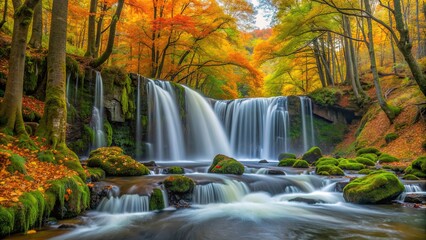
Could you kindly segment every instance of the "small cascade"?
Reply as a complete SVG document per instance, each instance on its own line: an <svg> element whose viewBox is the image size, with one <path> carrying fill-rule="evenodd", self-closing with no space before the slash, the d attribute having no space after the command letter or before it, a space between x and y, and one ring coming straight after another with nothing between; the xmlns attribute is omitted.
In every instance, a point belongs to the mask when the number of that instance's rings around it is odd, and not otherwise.
<svg viewBox="0 0 426 240"><path fill-rule="evenodd" d="M196 185L194 189L193 196L193 203L196 204L225 203L235 202L241 199L250 192L249 188L244 182L240 182L235 180L225 180L225 184L217 183L211 183L204 185Z"/></svg>
<svg viewBox="0 0 426 240"><path fill-rule="evenodd" d="M149 113L148 140L153 146L153 157L157 160L179 160L184 159L185 153L185 148L183 134L181 126L182 126L177 105L176 105L174 89L169 82L157 81L150 80L147 87L148 93L148 111Z"/></svg>
<svg viewBox="0 0 426 240"><path fill-rule="evenodd" d="M415 193L426 193L422 189L418 184L404 184L404 188L405 188L403 192L398 196L397 201L399 201L403 202L408 194Z"/></svg>
<svg viewBox="0 0 426 240"><path fill-rule="evenodd" d="M105 212L113 214L129 213L144 212L149 212L149 196L140 196L136 194L126 194L119 197L115 197L103 198L96 210L101 212Z"/></svg>
<svg viewBox="0 0 426 240"><path fill-rule="evenodd" d="M312 107L312 103L310 98L304 96L300 96L302 97L299 97L301 105L302 130L303 140L303 151L306 152L311 147L315 145L314 130L313 124Z"/></svg>
<svg viewBox="0 0 426 240"><path fill-rule="evenodd" d="M71 105L70 104L70 90L71 88L70 83L71 75L69 72L66 77L66 98L67 106Z"/></svg>
<svg viewBox="0 0 426 240"><path fill-rule="evenodd" d="M76 78L76 82L74 88L74 92L75 90L74 95L74 103L75 107L77 105L78 97L78 90L79 80L79 76L77 73Z"/></svg>
<svg viewBox="0 0 426 240"><path fill-rule="evenodd" d="M135 140L135 144L136 148L135 153L136 160L140 160L141 159L142 151L142 132L141 113L141 79L140 75L138 75L137 80L137 90L136 109L136 127Z"/></svg>
<svg viewBox="0 0 426 240"><path fill-rule="evenodd" d="M106 146L106 141L104 129L104 122L103 118L104 112L104 101L103 89L103 85L102 78L100 72L96 71L95 93L94 104L92 113L91 126L95 134L94 138L93 143L92 149L97 149L97 148Z"/></svg>

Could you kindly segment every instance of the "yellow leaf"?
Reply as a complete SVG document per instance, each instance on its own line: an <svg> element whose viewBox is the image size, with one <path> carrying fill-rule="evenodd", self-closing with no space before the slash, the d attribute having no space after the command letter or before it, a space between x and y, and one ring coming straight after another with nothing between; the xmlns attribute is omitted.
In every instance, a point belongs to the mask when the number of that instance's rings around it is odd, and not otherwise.
<svg viewBox="0 0 426 240"><path fill-rule="evenodd" d="M35 234L36 232L36 230L31 230L27 231L27 234Z"/></svg>
<svg viewBox="0 0 426 240"><path fill-rule="evenodd" d="M19 198L17 197L13 197L11 200L14 202L19 202Z"/></svg>
<svg viewBox="0 0 426 240"><path fill-rule="evenodd" d="M0 202L5 201L6 201L6 198L2 197L0 197Z"/></svg>

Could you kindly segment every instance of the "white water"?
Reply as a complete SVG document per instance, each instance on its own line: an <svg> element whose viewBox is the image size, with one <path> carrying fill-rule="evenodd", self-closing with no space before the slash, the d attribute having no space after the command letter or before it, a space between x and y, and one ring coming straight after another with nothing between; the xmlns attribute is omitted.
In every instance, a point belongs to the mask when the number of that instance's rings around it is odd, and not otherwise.
<svg viewBox="0 0 426 240"><path fill-rule="evenodd" d="M126 194L119 197L115 197L103 198L96 210L102 212L114 214L130 213L145 212L149 211L149 196L140 196L136 194Z"/></svg>
<svg viewBox="0 0 426 240"><path fill-rule="evenodd" d="M66 98L67 106L71 105L70 104L70 82L71 74L68 73L66 77Z"/></svg>
<svg viewBox="0 0 426 240"><path fill-rule="evenodd" d="M104 122L103 118L104 114L104 104L103 83L102 78L100 72L96 71L95 93L94 100L94 104L92 112L92 118L90 124L94 132L94 137L92 145L92 149L97 149L97 148L106 146L106 139L104 129Z"/></svg>
<svg viewBox="0 0 426 240"><path fill-rule="evenodd" d="M193 196L193 203L196 204L224 203L237 202L235 201L241 200L244 196L250 192L248 186L244 183L239 181L233 180L225 180L225 184L217 183L211 183L204 185L196 185L194 189Z"/></svg>
<svg viewBox="0 0 426 240"><path fill-rule="evenodd" d="M399 201L404 201L407 194L415 193L426 194L426 191L423 191L419 185L415 184L404 184L404 189L403 193L400 194L397 199Z"/></svg>
<svg viewBox="0 0 426 240"><path fill-rule="evenodd" d="M135 140L135 144L136 148L135 153L136 160L140 160L141 159L142 149L142 132L141 113L141 78L139 74L138 73L137 82L137 90L136 109L136 127Z"/></svg>

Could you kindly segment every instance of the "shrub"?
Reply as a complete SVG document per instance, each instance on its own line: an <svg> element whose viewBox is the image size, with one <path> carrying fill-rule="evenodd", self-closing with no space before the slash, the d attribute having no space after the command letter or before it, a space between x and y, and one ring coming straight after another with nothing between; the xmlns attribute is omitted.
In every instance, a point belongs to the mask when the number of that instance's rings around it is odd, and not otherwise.
<svg viewBox="0 0 426 240"><path fill-rule="evenodd" d="M386 135L385 138L386 143L389 143L398 138L398 134L394 133L390 133Z"/></svg>

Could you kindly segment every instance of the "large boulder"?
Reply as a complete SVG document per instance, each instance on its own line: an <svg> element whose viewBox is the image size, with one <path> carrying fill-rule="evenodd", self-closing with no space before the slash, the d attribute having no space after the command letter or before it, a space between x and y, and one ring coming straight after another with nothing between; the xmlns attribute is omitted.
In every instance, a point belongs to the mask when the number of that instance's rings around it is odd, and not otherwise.
<svg viewBox="0 0 426 240"><path fill-rule="evenodd" d="M312 147L312 148L308 150L304 155L303 153L302 159L306 161L311 164L316 161L322 157L322 153L320 148L318 147Z"/></svg>
<svg viewBox="0 0 426 240"><path fill-rule="evenodd" d="M404 172L407 179L410 176L408 175L413 175L419 178L426 178L426 156L422 156L412 162L411 166L407 167Z"/></svg>
<svg viewBox="0 0 426 240"><path fill-rule="evenodd" d="M281 153L280 155L279 153L278 160L287 159L295 159L297 158L295 154L291 153Z"/></svg>
<svg viewBox="0 0 426 240"><path fill-rule="evenodd" d="M167 195L169 200L170 205L174 206L177 208L185 208L189 207L192 199L192 195L194 187L195 187L195 183L192 179L182 175L176 175L168 177L164 181L164 185L167 191Z"/></svg>
<svg viewBox="0 0 426 240"><path fill-rule="evenodd" d="M343 170L339 167L334 165L321 165L316 167L316 174L320 175L324 175L326 176L330 175L339 176L343 176L345 175Z"/></svg>
<svg viewBox="0 0 426 240"><path fill-rule="evenodd" d="M348 183L343 190L343 195L346 201L354 203L363 204L370 204L385 203L395 199L396 197L404 191L404 186L395 174L385 171L376 171L368 175L354 180Z"/></svg>
<svg viewBox="0 0 426 240"><path fill-rule="evenodd" d="M227 156L221 154L217 154L214 159L211 166L209 167L208 172L210 173L229 174L242 175L244 172L244 165L239 162L236 160Z"/></svg>
<svg viewBox="0 0 426 240"><path fill-rule="evenodd" d="M124 154L122 149L118 147L103 147L95 150L90 153L89 158L87 164L88 167L93 167L100 168L104 170L107 176L136 176L147 175L150 173L148 168L147 168L142 164L138 162L129 156Z"/></svg>

